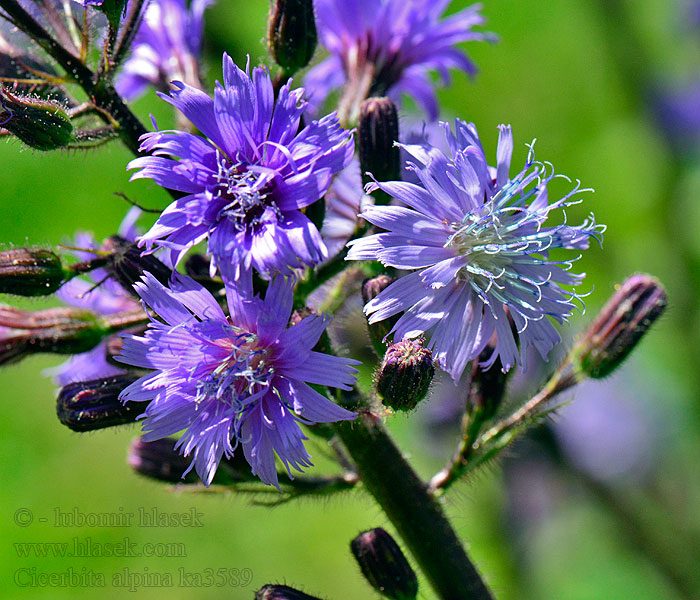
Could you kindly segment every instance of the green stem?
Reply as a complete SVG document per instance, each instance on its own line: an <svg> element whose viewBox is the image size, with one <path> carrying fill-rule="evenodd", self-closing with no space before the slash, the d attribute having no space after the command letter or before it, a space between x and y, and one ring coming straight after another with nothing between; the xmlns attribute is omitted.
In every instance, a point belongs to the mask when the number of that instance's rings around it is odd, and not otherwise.
<svg viewBox="0 0 700 600"><path fill-rule="evenodd" d="M335 424L335 429L357 466L360 478L390 519L441 600L493 600L492 596L467 554L438 502L428 494L427 488L404 458L375 416L363 413L359 418L352 422L343 421Z"/></svg>

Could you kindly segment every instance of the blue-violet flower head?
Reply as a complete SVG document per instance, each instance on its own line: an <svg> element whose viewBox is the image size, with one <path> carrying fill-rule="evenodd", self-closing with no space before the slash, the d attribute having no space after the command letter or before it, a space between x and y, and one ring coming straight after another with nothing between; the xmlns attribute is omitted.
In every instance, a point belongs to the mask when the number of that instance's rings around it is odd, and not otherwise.
<svg viewBox="0 0 700 600"><path fill-rule="evenodd" d="M195 87L201 87L198 61L201 53L204 22L204 11L214 0L192 0L188 9L186 0L151 0L146 9L134 40L130 57L125 63L115 81L115 86L120 95L129 100L133 99L141 95L150 84L160 89L166 89L171 80L183 81Z"/></svg>
<svg viewBox="0 0 700 600"><path fill-rule="evenodd" d="M129 336L124 338L121 361L134 366L155 370L124 390L120 397L125 401L153 401L147 406L143 428L145 441L158 440L185 430L177 445L184 456L194 455L192 464L205 484L209 485L223 455L230 457L239 443L253 471L266 484L278 486L275 453L291 475L291 467L299 470L311 464L299 423L329 422L354 419L356 414L338 406L313 389L309 383L349 390L355 381L355 361L312 351L328 323L328 318L315 314L288 328L293 299L293 279L277 276L271 280L264 300L252 295L252 272L247 271L237 280L226 280L229 318L210 293L190 278L175 274L168 289L148 273L135 287L143 301L161 320L153 320L143 337Z"/></svg>
<svg viewBox="0 0 700 600"><path fill-rule="evenodd" d="M351 161L354 150L351 132L341 128L335 114L328 115L298 131L301 116L304 112L303 89L290 90L291 81L281 87L276 103L268 70L261 67L243 71L225 54L223 61L224 85L217 83L213 99L200 90L181 82L174 82L175 90L161 97L179 109L206 138L181 131L158 131L142 136L141 151L154 154L133 160L127 168L139 170L130 179L150 178L160 185L185 194L166 208L152 228L138 240L150 250L156 244L169 248L174 265L190 247L207 238L213 266L231 266L232 277L238 277L242 271L254 268L267 278L278 272L286 275L296 268L316 265L327 257L327 250L316 227L300 210L321 198L331 184L332 177Z"/></svg>
<svg viewBox="0 0 700 600"><path fill-rule="evenodd" d="M443 13L452 0L316 0L317 26L321 42L330 53L330 57L311 69L306 78L306 88L313 92L310 99L314 106L319 106L331 92L349 82L353 85L369 84L366 95L388 95L398 103L402 93L406 93L421 105L432 120L438 117L438 107L430 71L437 71L445 83L449 83L449 70L454 67L472 75L477 70L469 58L454 46L460 42L495 39L493 35L472 30L484 22L479 5L473 5L443 19Z"/></svg>
<svg viewBox="0 0 700 600"><path fill-rule="evenodd" d="M600 239L604 227L595 224L592 215L579 226L545 224L550 212L580 202L578 184L568 195L549 204L546 185L555 177L550 166L535 161L531 147L525 167L513 178L508 177L513 146L511 127L501 125L497 151L497 167L490 169L474 125L456 119L454 135L447 124L443 123L451 156L423 145L403 145L403 149L417 161L411 167L421 183L381 182L367 185L370 190L379 188L406 205L368 207L361 215L384 232L350 242L349 260L378 260L386 265L412 271L385 289L365 306L371 324L403 312L393 328L394 339L413 338L425 334L429 336L428 345L441 366L457 381L470 360L476 359L494 333L498 336L495 350L484 366L490 367L498 358L504 371L517 363L525 365L525 355L532 346L544 357L561 338L549 319L563 323L572 312L579 295L564 288L579 284L583 276L569 273L573 261L550 260L550 248L587 249L590 236ZM520 353L516 343L516 334L520 342ZM510 318L518 334L512 331Z"/></svg>

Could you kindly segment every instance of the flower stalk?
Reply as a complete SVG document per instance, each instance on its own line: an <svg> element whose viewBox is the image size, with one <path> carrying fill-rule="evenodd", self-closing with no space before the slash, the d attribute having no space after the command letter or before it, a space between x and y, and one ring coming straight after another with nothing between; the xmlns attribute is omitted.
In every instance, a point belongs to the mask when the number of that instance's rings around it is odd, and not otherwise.
<svg viewBox="0 0 700 600"><path fill-rule="evenodd" d="M360 479L382 508L399 533L441 600L491 600L493 596L464 550L463 546L436 499L429 494L427 488L404 458L382 426L378 418L364 412L355 422L339 422L334 425L335 429L357 466Z"/></svg>

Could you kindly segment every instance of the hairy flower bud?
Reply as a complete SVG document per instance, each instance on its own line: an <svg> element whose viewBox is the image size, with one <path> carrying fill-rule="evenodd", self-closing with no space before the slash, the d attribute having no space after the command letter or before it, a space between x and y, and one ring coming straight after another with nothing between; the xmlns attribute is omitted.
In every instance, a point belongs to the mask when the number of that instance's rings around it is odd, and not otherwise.
<svg viewBox="0 0 700 600"><path fill-rule="evenodd" d="M269 17L268 27L269 51L275 60L282 68L286 74L292 74L308 65L314 53L317 42L317 34L312 0L275 0L272 4Z"/></svg>
<svg viewBox="0 0 700 600"><path fill-rule="evenodd" d="M255 600L321 600L316 597L311 596L300 591L285 585L271 585L269 584L264 586L256 592Z"/></svg>
<svg viewBox="0 0 700 600"><path fill-rule="evenodd" d="M371 173L372 177L378 181L392 181L399 180L401 164L399 148L395 144L399 138L399 130L397 108L393 101L386 97L371 97L361 103L358 130L360 163L363 181L371 181L367 173Z"/></svg>
<svg viewBox="0 0 700 600"><path fill-rule="evenodd" d="M667 302L666 292L657 279L649 275L641 274L631 276L623 283L604 307L572 352L577 359L580 369L592 378L602 378L614 371L627 357L659 316L664 312Z"/></svg>
<svg viewBox="0 0 700 600"><path fill-rule="evenodd" d="M368 323L368 333L373 346L378 357L383 357L386 351L386 343L383 341L390 332L400 315L397 315L390 318L371 324ZM363 283L361 292L364 303L367 304L377 296L396 280L385 273L366 280Z"/></svg>
<svg viewBox="0 0 700 600"><path fill-rule="evenodd" d="M14 94L0 87L0 126L8 131L32 148L45 151L66 147L74 141L73 128L71 121L64 109L58 102L47 100L34 96Z"/></svg>
<svg viewBox="0 0 700 600"><path fill-rule="evenodd" d="M110 377L71 383L65 386L60 390L57 400L57 415L61 423L75 431L82 432L101 429L133 422L144 412L148 403L138 402L132 402L122 403L119 399L119 395L123 389L138 379L138 375L124 374Z"/></svg>
<svg viewBox="0 0 700 600"><path fill-rule="evenodd" d="M374 589L392 600L414 600L418 593L418 584L416 575L391 535L381 528L376 528L359 534L351 543L351 550L364 576Z"/></svg>
<svg viewBox="0 0 700 600"><path fill-rule="evenodd" d="M427 394L435 372L435 367L431 351L423 346L421 340L413 340L406 339L391 345L387 350L383 361L377 374L376 381L377 390L385 405L395 410L404 411L412 410Z"/></svg>
<svg viewBox="0 0 700 600"><path fill-rule="evenodd" d="M143 250L134 243L120 236L111 236L103 244L100 249L112 253L105 267L115 280L126 290L138 297L133 288L133 284L140 281L145 272L150 272L162 285L168 285L173 271L152 254L142 254Z"/></svg>
<svg viewBox="0 0 700 600"><path fill-rule="evenodd" d="M5 364L19 360L30 354L45 352L64 354L75 354L85 352L96 346L106 334L104 326L95 314L87 310L65 307L55 308L33 312L21 310L5 305L0 305L0 364Z"/></svg>
<svg viewBox="0 0 700 600"><path fill-rule="evenodd" d="M60 257L51 250L39 248L18 248L0 252L0 293L6 293L24 296L40 296L52 294L71 276L64 270Z"/></svg>

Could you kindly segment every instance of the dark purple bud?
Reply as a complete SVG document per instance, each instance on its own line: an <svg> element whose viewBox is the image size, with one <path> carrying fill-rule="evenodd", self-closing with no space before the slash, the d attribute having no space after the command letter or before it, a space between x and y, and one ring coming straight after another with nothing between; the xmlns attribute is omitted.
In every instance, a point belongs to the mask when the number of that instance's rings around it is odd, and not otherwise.
<svg viewBox="0 0 700 600"><path fill-rule="evenodd" d="M189 468L192 461L190 457L184 457L174 448L177 440L168 438L161 439L150 442L146 442L138 438L132 443L128 457L128 463L136 471L142 475L157 480L172 483L181 483L196 484L201 481L193 468L183 479L183 473Z"/></svg>
<svg viewBox="0 0 700 600"><path fill-rule="evenodd" d="M266 585L256 592L255 600L321 600L315 596L311 596L300 591L285 585Z"/></svg>
<svg viewBox="0 0 700 600"><path fill-rule="evenodd" d="M34 149L45 151L58 149L70 145L74 140L72 123L64 109L58 102L42 99L37 96L14 94L0 87L0 126Z"/></svg>
<svg viewBox="0 0 700 600"><path fill-rule="evenodd" d="M173 271L152 254L142 255L143 250L134 243L119 236L112 236L104 242L101 249L111 253L109 260L105 267L115 280L126 290L138 297L133 288L133 284L140 281L144 272L149 272L161 283L167 287Z"/></svg>
<svg viewBox="0 0 700 600"><path fill-rule="evenodd" d="M395 410L402 411L408 411L414 409L420 401L424 399L427 394L435 372L435 367L431 351L423 346L421 340L413 340L406 339L391 345L387 350L385 356L376 376L376 388L385 405Z"/></svg>
<svg viewBox="0 0 700 600"><path fill-rule="evenodd" d="M602 378L614 371L627 357L656 320L665 311L668 295L657 279L647 274L632 275L623 283L604 307L573 350L572 354L579 369L592 378Z"/></svg>
<svg viewBox="0 0 700 600"><path fill-rule="evenodd" d="M387 345L384 340L389 334L398 319L401 315L396 315L392 317L372 324L368 324L368 331L371 342L378 357L383 357L386 351ZM385 289L396 280L388 275L382 274L366 280L363 283L361 292L364 303L366 304L376 297L379 293Z"/></svg>
<svg viewBox="0 0 700 600"><path fill-rule="evenodd" d="M60 421L72 430L80 432L91 431L134 422L144 411L148 402L130 402L124 403L119 399L119 395L125 388L138 379L138 375L124 374L105 378L71 383L65 386L60 390L57 401L57 414Z"/></svg>
<svg viewBox="0 0 700 600"><path fill-rule="evenodd" d="M317 43L317 33L312 0L274 0L271 5L268 26L269 50L271 55L286 74L290 75L307 66L313 56Z"/></svg>
<svg viewBox="0 0 700 600"><path fill-rule="evenodd" d="M370 181L367 171L378 181L394 181L400 179L400 171L401 165L399 148L395 144L399 138L399 130L397 110L396 106L392 100L386 97L372 97L363 101L360 108L359 124L358 129L360 166L364 182Z"/></svg>
<svg viewBox="0 0 700 600"><path fill-rule="evenodd" d="M73 354L85 352L95 347L108 332L95 314L90 311L67 307L56 308L33 312L21 310L5 305L0 305L0 365L17 361L31 354L45 352L64 354Z"/></svg>
<svg viewBox="0 0 700 600"><path fill-rule="evenodd" d="M416 575L391 535L381 528L376 528L359 534L351 543L351 550L364 576L374 589L391 600L415 600L418 593L418 584Z"/></svg>
<svg viewBox="0 0 700 600"><path fill-rule="evenodd" d="M39 248L19 248L0 252L0 293L5 293L23 296L40 296L52 294L71 276L64 269L60 258L57 254L50 250Z"/></svg>

